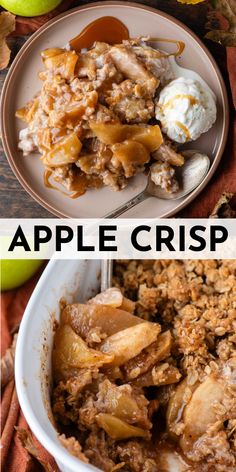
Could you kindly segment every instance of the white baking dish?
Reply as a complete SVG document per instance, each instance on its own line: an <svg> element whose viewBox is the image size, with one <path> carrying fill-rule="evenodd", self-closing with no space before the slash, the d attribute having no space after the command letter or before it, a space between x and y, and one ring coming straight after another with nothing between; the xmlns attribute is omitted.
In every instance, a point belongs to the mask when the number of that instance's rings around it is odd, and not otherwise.
<svg viewBox="0 0 236 472"><path fill-rule="evenodd" d="M60 443L57 437L57 433L50 419L50 379L51 353L54 331L54 321L59 319L59 301L63 296L69 303L74 300L85 301L100 290L100 261L75 261L51 260L40 279L32 295L25 311L19 332L16 350L15 373L17 393L22 410L29 426L39 441L53 456L62 472L83 472L97 469L91 465L86 464L71 455Z"/></svg>

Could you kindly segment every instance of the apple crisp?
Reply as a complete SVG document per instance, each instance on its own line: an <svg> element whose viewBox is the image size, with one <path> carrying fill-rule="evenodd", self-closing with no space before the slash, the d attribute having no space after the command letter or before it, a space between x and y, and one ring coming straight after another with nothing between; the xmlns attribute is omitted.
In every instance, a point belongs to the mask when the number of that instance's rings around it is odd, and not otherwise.
<svg viewBox="0 0 236 472"><path fill-rule="evenodd" d="M52 357L54 385L52 395L52 408L62 445L72 454L106 472L121 470L129 472L235 472L236 466L236 261L218 260L174 260L140 261L115 261L113 287L91 299L85 304L63 304L60 324L56 330Z"/></svg>
<svg viewBox="0 0 236 472"><path fill-rule="evenodd" d="M184 165L184 157L176 151L171 142L163 144L163 136L155 115L155 100L160 88L173 79L173 73L167 55L148 47L144 39L136 40L126 40L121 44L111 45L97 41L90 49L75 50L59 48L50 48L41 53L44 69L38 75L43 84L38 94L22 108L16 111L16 116L26 123L26 127L19 132L19 147L25 156L38 151L45 169L44 180L47 187L67 190L66 194L74 198L84 194L89 187L97 188L105 185L115 190L121 190L126 186L130 178L148 169L152 163L157 163L161 169L161 178L152 179L167 191L174 192L178 188L174 176L174 166ZM52 185L52 179L59 187ZM162 152L155 154L162 147Z"/></svg>

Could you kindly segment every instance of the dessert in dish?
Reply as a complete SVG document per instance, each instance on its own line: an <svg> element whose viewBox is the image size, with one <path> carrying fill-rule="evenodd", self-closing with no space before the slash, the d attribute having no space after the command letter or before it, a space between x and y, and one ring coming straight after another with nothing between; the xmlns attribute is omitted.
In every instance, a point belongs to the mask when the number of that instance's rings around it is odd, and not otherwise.
<svg viewBox="0 0 236 472"><path fill-rule="evenodd" d="M25 156L38 151L45 169L45 184L50 187L64 188L67 194L73 198L82 195L89 188L97 188L105 185L115 190L122 190L128 183L130 178L141 172L148 171L151 165L157 163L167 178L154 180L160 185L164 182L165 188L174 193L178 186L174 178L169 180L169 173L175 174L174 166L183 165L184 159L176 146L180 143L197 138L213 125L216 115L215 100L213 94L208 104L209 95L198 82L184 79L180 94L177 84L180 79L176 79L166 53L150 46L156 40L146 38L130 39L126 37L120 44L109 44L105 42L97 41L88 48L75 49L76 43L74 39L64 48L51 48L41 52L44 70L38 74L42 82L41 90L26 106L16 111L16 116L26 122L27 126L19 132L19 147ZM179 54L183 45L177 41L170 41L177 44L177 50L173 55ZM171 124L173 107L174 117L178 124ZM189 123L189 131L183 134ZM202 102L197 102L200 94ZM172 100L172 105L165 102ZM174 183L165 185L166 181ZM183 118L182 129L180 123Z"/></svg>
<svg viewBox="0 0 236 472"><path fill-rule="evenodd" d="M74 456L107 472L117 470L135 472L234 472L236 465L236 383L235 290L236 270L235 261L192 260L178 261L171 260L139 261L116 261L114 269L113 287L89 300L86 304L77 303L69 305L62 301L61 323L56 329L52 361L53 373L52 410L61 442Z"/></svg>

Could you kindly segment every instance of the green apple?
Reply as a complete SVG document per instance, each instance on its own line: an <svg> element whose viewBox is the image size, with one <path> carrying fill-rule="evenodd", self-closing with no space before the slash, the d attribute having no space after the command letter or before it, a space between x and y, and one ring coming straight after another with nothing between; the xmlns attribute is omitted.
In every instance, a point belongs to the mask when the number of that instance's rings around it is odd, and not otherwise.
<svg viewBox="0 0 236 472"><path fill-rule="evenodd" d="M25 283L38 269L42 263L42 260L32 260L14 259L10 260L4 259L0 261L1 274L0 281L0 286L2 291L13 289L18 287Z"/></svg>
<svg viewBox="0 0 236 472"><path fill-rule="evenodd" d="M42 15L49 12L58 6L61 2L61 0L0 0L0 6L9 11L17 15L31 17L35 16Z"/></svg>

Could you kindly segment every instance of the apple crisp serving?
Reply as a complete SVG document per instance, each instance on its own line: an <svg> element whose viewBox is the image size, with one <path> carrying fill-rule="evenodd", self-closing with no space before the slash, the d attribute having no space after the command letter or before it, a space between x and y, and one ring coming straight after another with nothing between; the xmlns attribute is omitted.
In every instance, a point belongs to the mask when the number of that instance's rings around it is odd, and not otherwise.
<svg viewBox="0 0 236 472"><path fill-rule="evenodd" d="M138 261L116 261L114 268L113 287L97 295L85 304L76 303L69 305L62 301L61 323L56 330L52 357L53 375L52 409L61 442L74 456L107 472L118 470L133 472L235 472L236 466L236 261L218 260L176 260Z"/></svg>
<svg viewBox="0 0 236 472"><path fill-rule="evenodd" d="M41 53L44 69L39 75L42 85L40 92L25 106L16 112L16 116L27 123L27 127L19 132L19 147L25 155L39 151L45 170L45 184L50 187L57 188L51 183L50 178L66 189L67 194L74 198L85 193L86 188L108 186L114 190L122 190L127 184L129 179L138 173L150 168L151 164L158 163L153 181L169 192L175 192L178 188L173 166L183 166L184 157L176 151L175 144L166 139L165 143L159 126L160 122L155 118L155 101L158 91L174 77L167 55L148 46L144 39L127 40L120 44L111 45L98 41L89 49L76 50L57 48L50 48Z"/></svg>

